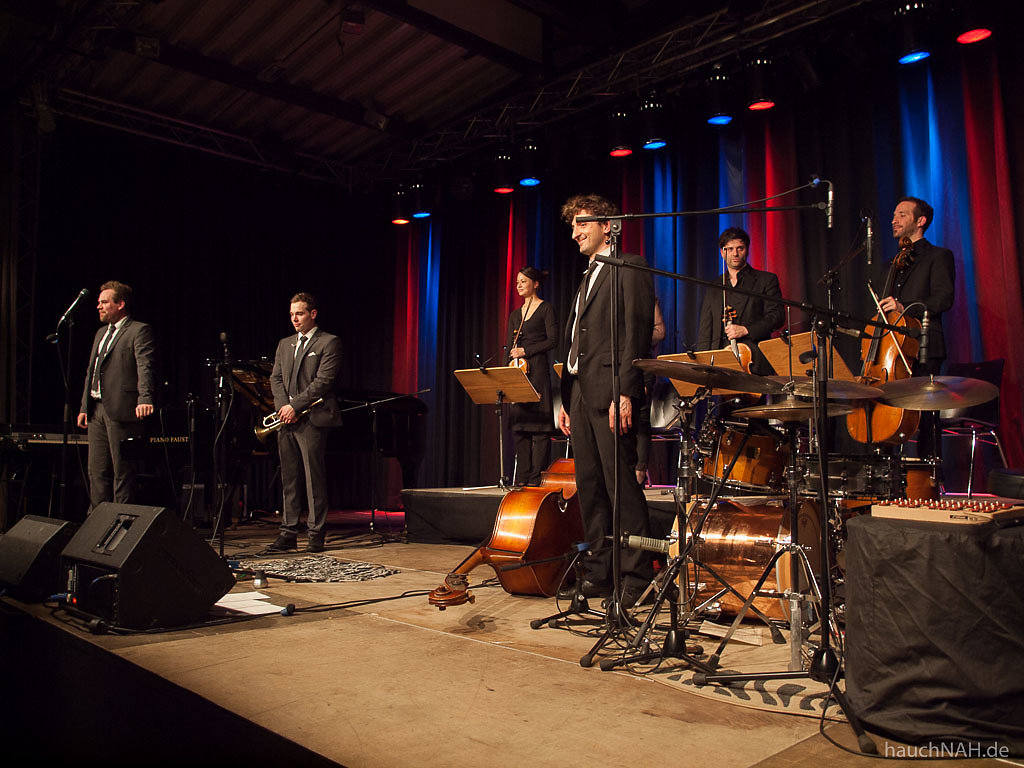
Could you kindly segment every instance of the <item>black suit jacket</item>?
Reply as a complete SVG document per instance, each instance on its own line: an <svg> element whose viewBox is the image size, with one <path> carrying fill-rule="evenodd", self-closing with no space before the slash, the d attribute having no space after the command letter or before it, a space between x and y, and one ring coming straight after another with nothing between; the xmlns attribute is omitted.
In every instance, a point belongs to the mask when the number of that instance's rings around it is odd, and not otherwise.
<svg viewBox="0 0 1024 768"><path fill-rule="evenodd" d="M763 375L775 374L757 346L758 342L768 339L774 330L781 326L785 318L783 305L770 299L782 297L777 276L772 273L755 269L748 265L739 273L737 287L757 292L761 296L753 297L726 290L726 301L737 313L734 323L747 327L748 335L736 340L751 347L753 372ZM698 351L721 349L729 345L722 319L723 311L722 291L708 288L705 292L700 313L697 346ZM718 281L729 279L720 274Z"/></svg>
<svg viewBox="0 0 1024 768"><path fill-rule="evenodd" d="M573 326L578 304L579 289L574 297L564 336L566 363L560 383L564 408L569 409L573 379L577 379L584 399L591 408L607 408L612 402L611 301L612 266L604 264L596 276L580 317L578 375L574 377L568 374L568 351L571 347ZM641 371L633 366L633 360L647 356L649 352L654 313L653 281L649 272L622 267L620 271L620 295L618 316L620 393L641 401L644 396L644 385ZM646 261L640 256L624 255L625 262L646 266Z"/></svg>
<svg viewBox="0 0 1024 768"><path fill-rule="evenodd" d="M278 344L270 382L277 411L290 403L298 415L318 398L323 398L323 402L311 410L308 417L311 424L322 428L341 425L341 416L335 393L335 385L340 373L341 357L341 344L338 337L318 329L299 357L294 356L298 333L284 338Z"/></svg>
<svg viewBox="0 0 1024 768"><path fill-rule="evenodd" d="M923 238L913 244L914 256L913 263L895 274L892 295L904 305L907 317L923 318L923 306L910 306L913 302L921 302L927 306L929 314L928 359L946 359L946 347L942 324L942 314L953 306L955 286L955 266L953 252L949 249L935 246Z"/></svg>
<svg viewBox="0 0 1024 768"><path fill-rule="evenodd" d="M151 326L128 317L114 338L100 363L100 384L104 408L109 418L119 421L136 421L135 409L138 404L154 404L155 374L155 344ZM92 401L90 397L91 376L99 346L108 329L108 325L103 325L96 331L86 372L80 412L92 419Z"/></svg>

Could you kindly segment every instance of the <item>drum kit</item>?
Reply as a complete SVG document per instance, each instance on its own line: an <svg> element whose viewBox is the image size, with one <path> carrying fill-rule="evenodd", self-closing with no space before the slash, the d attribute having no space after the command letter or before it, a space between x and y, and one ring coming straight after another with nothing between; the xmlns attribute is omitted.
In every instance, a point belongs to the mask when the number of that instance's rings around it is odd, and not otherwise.
<svg viewBox="0 0 1024 768"><path fill-rule="evenodd" d="M938 497L937 468L934 459L909 459L886 455L826 455L823 462L811 445L817 440L813 428L803 431L816 417L815 382L809 377L760 376L732 369L679 360L649 359L633 361L636 367L674 381L697 385L697 393L680 404L681 449L677 492L693 474L712 484L711 497L696 497L679 506L670 554L687 556L693 564L677 566L679 601L691 618L724 613L736 617L711 666L748 610L759 618L788 619L791 631L791 670L800 669L803 638L822 626L820 583L825 569L841 551L846 518L860 510L890 499ZM982 380L943 376L902 379L875 387L855 381L829 379L824 410L828 417L849 414L860 401L876 401L910 410L935 411L981 404L998 396L998 388ZM690 423L698 400L716 394L718 390L765 395L767 402L736 408L724 419L710 410L699 431ZM827 515L821 511L823 465L827 474ZM830 552L820 553L824 525ZM692 430L699 435L695 442L682 436Z"/></svg>

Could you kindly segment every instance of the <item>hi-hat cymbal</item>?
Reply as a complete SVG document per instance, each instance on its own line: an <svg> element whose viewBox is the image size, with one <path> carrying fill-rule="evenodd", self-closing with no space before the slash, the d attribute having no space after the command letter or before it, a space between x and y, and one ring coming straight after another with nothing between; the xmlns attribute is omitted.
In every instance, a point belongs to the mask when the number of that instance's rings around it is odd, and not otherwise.
<svg viewBox="0 0 1024 768"><path fill-rule="evenodd" d="M973 378L946 376L930 376L909 378L891 381L881 385L882 399L885 403L909 410L932 411L963 408L985 403L999 396L999 388L991 383Z"/></svg>
<svg viewBox="0 0 1024 768"><path fill-rule="evenodd" d="M882 392L879 388L853 381L836 379L829 379L827 383L827 394L829 400L848 400L875 399L882 396ZM779 383L785 392L791 391L795 395L803 397L814 397L814 381L811 377L803 376L793 376L793 387L789 386L790 378L786 376L773 376L767 377Z"/></svg>
<svg viewBox="0 0 1024 768"><path fill-rule="evenodd" d="M792 396L788 396L778 402L747 407L738 409L732 412L733 417L774 419L786 422L793 421L805 421L815 418L814 410L812 401ZM827 417L842 416L853 412L854 408L846 404L834 403L829 403L827 407Z"/></svg>
<svg viewBox="0 0 1024 768"><path fill-rule="evenodd" d="M678 361L657 359L639 359L633 361L634 366L661 376L702 386L710 390L725 389L751 393L768 394L780 394L782 390L781 385L767 378L723 367Z"/></svg>

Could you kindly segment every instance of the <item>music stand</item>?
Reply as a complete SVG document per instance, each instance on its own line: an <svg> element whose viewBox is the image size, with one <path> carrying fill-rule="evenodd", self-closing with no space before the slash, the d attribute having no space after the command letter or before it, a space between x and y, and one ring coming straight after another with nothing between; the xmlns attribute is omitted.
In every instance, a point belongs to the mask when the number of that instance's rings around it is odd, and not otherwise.
<svg viewBox="0 0 1024 768"><path fill-rule="evenodd" d="M464 369L454 371L456 378L475 404L482 405L495 404L499 422L498 438L499 467L497 487L508 491L509 484L504 473L504 451L503 447L504 423L504 404L539 402L540 397L521 368L511 366Z"/></svg>
<svg viewBox="0 0 1024 768"><path fill-rule="evenodd" d="M758 347L776 373L781 376L795 375L800 376L811 376L810 363L800 363L801 355L813 349L813 340L811 332L790 335L788 342L785 338L772 338L759 343ZM830 367L832 372L830 378L837 380L854 381L859 380L850 370L841 356L832 349Z"/></svg>

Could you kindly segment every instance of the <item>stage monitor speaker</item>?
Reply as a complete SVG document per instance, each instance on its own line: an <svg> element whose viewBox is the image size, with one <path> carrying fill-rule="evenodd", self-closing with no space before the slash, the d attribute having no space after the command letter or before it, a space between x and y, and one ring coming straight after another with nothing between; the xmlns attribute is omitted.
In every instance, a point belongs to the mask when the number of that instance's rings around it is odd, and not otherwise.
<svg viewBox="0 0 1024 768"><path fill-rule="evenodd" d="M11 596L26 603L41 602L51 595L63 591L65 584L61 567L61 553L71 538L76 528L75 524L62 520L26 514L0 540L0 582Z"/></svg>
<svg viewBox="0 0 1024 768"><path fill-rule="evenodd" d="M210 546L167 508L107 503L96 506L61 555L68 574L68 602L80 611L109 622L114 626L135 629L182 626L200 620L215 602L233 587L235 580L226 563L216 555Z"/></svg>

